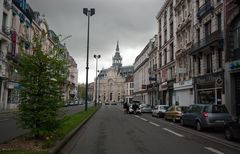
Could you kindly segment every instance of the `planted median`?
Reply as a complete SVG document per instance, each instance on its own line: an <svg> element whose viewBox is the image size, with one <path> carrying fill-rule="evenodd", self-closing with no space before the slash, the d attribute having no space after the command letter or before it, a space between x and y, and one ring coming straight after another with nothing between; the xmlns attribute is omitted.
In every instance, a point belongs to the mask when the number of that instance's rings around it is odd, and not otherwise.
<svg viewBox="0 0 240 154"><path fill-rule="evenodd" d="M27 134L23 136L14 139L8 142L9 143L0 144L0 154L46 154L50 153L50 149L52 148L61 142L64 138L65 137L70 134L78 127L89 118L97 111L98 107L91 107L86 111L79 112L77 113L72 115L66 116L60 121L60 124L57 130L53 133L48 135L41 138L36 138L31 135L32 134Z"/></svg>

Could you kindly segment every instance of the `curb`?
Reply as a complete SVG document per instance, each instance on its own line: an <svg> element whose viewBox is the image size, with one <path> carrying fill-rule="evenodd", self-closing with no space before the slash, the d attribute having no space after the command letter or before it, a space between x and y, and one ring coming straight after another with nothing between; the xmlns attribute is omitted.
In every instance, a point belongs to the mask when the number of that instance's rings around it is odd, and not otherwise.
<svg viewBox="0 0 240 154"><path fill-rule="evenodd" d="M102 106L98 107L96 111L91 115L87 118L75 128L60 141L51 149L48 151L53 154L57 154L72 137L85 125L88 121L89 120L91 119L94 114L95 116L95 114L101 107Z"/></svg>

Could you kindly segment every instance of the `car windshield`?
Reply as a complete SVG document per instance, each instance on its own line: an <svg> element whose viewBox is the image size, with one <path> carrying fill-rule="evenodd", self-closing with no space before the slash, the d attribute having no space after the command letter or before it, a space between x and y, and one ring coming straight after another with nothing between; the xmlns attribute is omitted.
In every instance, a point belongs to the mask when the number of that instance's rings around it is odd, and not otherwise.
<svg viewBox="0 0 240 154"><path fill-rule="evenodd" d="M167 106L160 106L160 109L165 110L169 109L168 108Z"/></svg>
<svg viewBox="0 0 240 154"><path fill-rule="evenodd" d="M223 105L213 105L212 109L212 113L228 113L227 108Z"/></svg>
<svg viewBox="0 0 240 154"><path fill-rule="evenodd" d="M176 107L176 111L186 111L187 109L187 107L183 106L178 106L180 107Z"/></svg>

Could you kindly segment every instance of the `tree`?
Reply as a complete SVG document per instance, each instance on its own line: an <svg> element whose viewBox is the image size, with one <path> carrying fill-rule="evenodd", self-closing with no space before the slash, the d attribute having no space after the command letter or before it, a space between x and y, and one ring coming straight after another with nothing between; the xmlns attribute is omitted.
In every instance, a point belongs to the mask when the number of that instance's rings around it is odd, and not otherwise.
<svg viewBox="0 0 240 154"><path fill-rule="evenodd" d="M31 131L35 137L39 137L47 135L56 130L59 126L58 113L59 108L63 105L63 87L68 75L68 67L67 63L64 58L64 48L61 48L58 41L55 46L47 52L43 51L43 43L45 39L45 34L34 36L33 42L31 43L33 54L28 54L23 51L21 51L18 64L16 67L19 73L20 77L20 83L21 87L20 93L20 97L19 114L18 114L20 126Z"/></svg>

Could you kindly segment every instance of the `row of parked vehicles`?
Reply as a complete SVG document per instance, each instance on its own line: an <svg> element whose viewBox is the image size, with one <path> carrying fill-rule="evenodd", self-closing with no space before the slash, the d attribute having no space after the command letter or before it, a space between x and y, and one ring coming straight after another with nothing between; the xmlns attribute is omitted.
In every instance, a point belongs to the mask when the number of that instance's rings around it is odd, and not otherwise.
<svg viewBox="0 0 240 154"><path fill-rule="evenodd" d="M203 130L207 128L225 128L225 137L230 140L237 138L240 139L240 121L239 119L235 119L233 120L228 111L225 105L207 104L195 104L188 106L183 106L175 105L168 107L170 106L164 105L157 105L152 108L150 105L143 104L145 105L141 105L141 111L144 112L151 112L153 116L163 118L167 120L170 120L174 122L180 122L182 126L193 126L199 131Z"/></svg>

